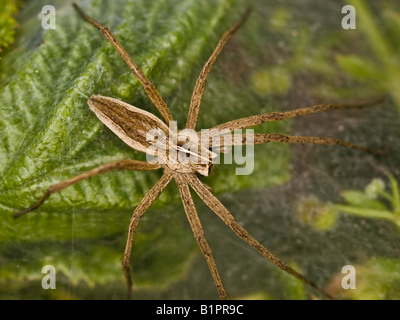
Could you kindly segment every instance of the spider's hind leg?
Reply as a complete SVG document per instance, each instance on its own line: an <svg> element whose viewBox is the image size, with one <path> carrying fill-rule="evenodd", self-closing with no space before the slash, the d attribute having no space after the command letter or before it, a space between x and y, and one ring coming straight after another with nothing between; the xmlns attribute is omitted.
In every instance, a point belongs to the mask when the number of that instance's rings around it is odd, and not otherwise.
<svg viewBox="0 0 400 320"><path fill-rule="evenodd" d="M212 276L220 298L222 300L228 300L227 294L222 283L215 261L213 257L211 249L206 240L204 236L204 232L190 193L189 187L187 182L184 178L177 174L175 178L181 195L184 208L189 222L196 240L199 246L206 261Z"/></svg>
<svg viewBox="0 0 400 320"><path fill-rule="evenodd" d="M271 142L275 142L291 144L313 144L331 146L339 146L344 147L349 149L353 149L372 154L379 155L389 154L388 150L373 149L362 146L335 138L329 137L301 136L293 136L285 134L277 133L272 134L241 134L238 139L227 139L223 137L220 140L219 144L214 146L219 149L228 148L234 145L259 144L265 144Z"/></svg>
<svg viewBox="0 0 400 320"><path fill-rule="evenodd" d="M312 287L327 298L332 299L332 298L328 293L313 282L287 265L287 264L267 249L247 232L246 230L237 223L232 215L218 199L211 193L207 190L196 175L186 175L186 179L199 196L209 208L213 211L234 231L237 236L249 244L261 254L275 265L284 271L302 281Z"/></svg>
<svg viewBox="0 0 400 320"><path fill-rule="evenodd" d="M130 270L130 261L132 250L134 237L137 229L138 225L140 219L152 204L164 190L171 180L173 175L168 171L164 171L164 174L161 178L153 187L144 197L134 211L130 222L126 244L122 264L128 288L127 295L127 299L131 299L132 281Z"/></svg>
<svg viewBox="0 0 400 320"><path fill-rule="evenodd" d="M60 191L70 186L88 178L111 171L116 170L136 170L141 171L158 169L161 166L151 164L141 161L130 159L124 159L104 164L95 168L80 174L76 176L52 185L48 188L44 195L34 204L30 207L14 215L14 218L17 218L26 214L36 209L42 205L51 195Z"/></svg>

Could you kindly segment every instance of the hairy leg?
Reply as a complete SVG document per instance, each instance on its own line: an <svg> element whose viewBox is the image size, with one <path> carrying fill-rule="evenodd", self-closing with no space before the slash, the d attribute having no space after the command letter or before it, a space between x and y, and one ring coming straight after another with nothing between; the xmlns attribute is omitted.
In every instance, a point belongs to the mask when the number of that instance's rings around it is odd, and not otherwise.
<svg viewBox="0 0 400 320"><path fill-rule="evenodd" d="M200 197L207 205L212 210L235 232L237 236L246 242L254 248L261 254L269 260L275 265L286 272L306 283L325 296L331 299L331 296L311 281L290 267L283 261L273 254L256 240L243 228L237 223L232 215L225 207L203 184L195 174L187 174L186 179Z"/></svg>
<svg viewBox="0 0 400 320"><path fill-rule="evenodd" d="M138 226L139 220L152 204L164 190L171 180L173 175L168 171L164 171L164 174L158 182L154 186L144 197L134 211L130 222L126 244L126 245L123 257L123 268L128 288L127 297L129 299L131 298L131 294L132 282L130 271L130 258L131 256L134 237Z"/></svg>
<svg viewBox="0 0 400 320"><path fill-rule="evenodd" d="M167 124L171 121L173 121L173 118L167 106L154 85L130 57L123 47L122 47L113 34L108 28L104 26L85 14L82 10L77 4L73 3L73 6L84 19L96 27L104 36L115 48L130 68L134 74L142 84L148 96L160 112Z"/></svg>
<svg viewBox="0 0 400 320"><path fill-rule="evenodd" d="M308 107L302 108L297 109L284 112L274 112L242 118L230 121L216 126L209 130L215 129L219 131L226 130L232 131L236 129L242 129L252 127L263 123L267 121L279 121L292 118L299 116L307 115L330 110L345 109L358 108L363 107L370 106L382 101L382 98L379 98L366 102L343 104L320 104Z"/></svg>
<svg viewBox="0 0 400 320"><path fill-rule="evenodd" d="M60 191L68 187L69 186L91 177L111 171L116 170L136 170L140 171L155 170L161 167L157 164L150 164L146 162L130 159L124 159L105 164L102 165L90 170L71 178L50 186L42 197L33 205L27 209L14 215L14 219L36 209L46 201L51 195Z"/></svg>
<svg viewBox="0 0 400 320"><path fill-rule="evenodd" d="M221 300L227 300L227 295L224 288L219 274L213 257L211 249L205 239L203 229L191 196L187 181L180 175L176 175L175 177L181 196L184 208L191 227L194 235L203 254L210 270L212 276Z"/></svg>
<svg viewBox="0 0 400 320"><path fill-rule="evenodd" d="M185 128L191 129L195 129L201 105L202 99L206 84L206 79L212 68L214 63L224 47L234 33L246 20L250 12L248 9L241 19L227 30L222 36L213 52L204 66L196 82L192 96L189 110L187 122Z"/></svg>
<svg viewBox="0 0 400 320"><path fill-rule="evenodd" d="M233 145L258 144L265 144L271 142L276 142L294 144L314 144L332 146L340 146L365 152L373 154L385 154L388 152L384 150L374 150L352 143L347 142L336 138L326 137L298 136L292 136L284 134L241 134L239 137L227 139L223 137L217 140L217 144L215 143L215 139L210 141L210 143L214 142L213 148L226 149Z"/></svg>

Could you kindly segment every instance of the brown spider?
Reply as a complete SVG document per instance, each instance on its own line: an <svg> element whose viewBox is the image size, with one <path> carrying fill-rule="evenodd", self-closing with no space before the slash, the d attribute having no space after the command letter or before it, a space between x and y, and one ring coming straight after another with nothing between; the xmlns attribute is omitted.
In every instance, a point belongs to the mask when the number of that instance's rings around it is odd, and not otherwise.
<svg viewBox="0 0 400 320"><path fill-rule="evenodd" d="M170 138L167 142L170 147L163 150L168 154L161 157L161 163L156 163L127 159L107 163L49 187L45 194L31 207L14 216L18 217L38 208L50 195L85 179L114 170L139 170L148 171L162 168L164 172L162 177L144 197L135 210L131 219L122 264L128 287L128 298L130 297L132 284L130 269L130 260L134 236L140 219L150 206L174 178L177 183L187 217L195 237L208 265L220 298L227 299L227 295L223 285L210 248L206 240L189 188L190 185L200 197L236 234L279 268L308 284L326 297L331 298L325 291L290 267L262 245L237 223L232 215L218 199L214 196L209 187L202 183L198 177L198 173L207 177L213 163L214 154L203 140L192 148L185 147L179 135L174 143ZM91 96L87 103L100 120L132 148L153 155L161 156L161 153L149 152L151 144L146 134L152 130L157 130L169 137L173 136L170 130L173 118L167 106L153 84L132 60L109 29L86 15L77 5L73 3L74 7L84 19L99 29L106 38L115 48L142 84L148 96L164 118L165 122L150 113L115 99L98 95ZM218 137L218 143L212 145L222 152L233 145L264 144L269 142L321 144L326 145L339 145L367 152L374 152L369 149L333 138L298 136L291 136L283 134L251 134L241 135L233 142L229 142L220 135L210 134L209 139ZM211 132L227 132L252 127L267 121L276 121L333 109L349 108L362 106L364 104L323 104L284 112L275 112L238 119L211 128ZM194 88L185 129L195 129L208 74L221 51L232 35L245 21L249 14L249 9L242 18L224 33L213 52L201 71ZM194 155L202 160L201 163L172 161L169 156L173 150L177 153L179 159Z"/></svg>

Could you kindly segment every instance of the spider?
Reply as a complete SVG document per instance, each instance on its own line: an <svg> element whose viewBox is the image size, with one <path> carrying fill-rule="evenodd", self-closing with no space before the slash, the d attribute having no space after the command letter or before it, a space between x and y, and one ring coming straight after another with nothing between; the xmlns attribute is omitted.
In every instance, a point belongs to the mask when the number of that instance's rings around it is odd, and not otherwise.
<svg viewBox="0 0 400 320"><path fill-rule="evenodd" d="M75 2L73 6L82 18L97 28L114 47L141 83L148 96L163 117L164 121L152 114L116 99L93 94L88 101L89 107L101 121L129 146L136 150L161 157L161 161L156 163L149 161L140 161L132 159L125 159L104 164L71 178L50 186L45 193L37 202L27 209L14 215L18 217L36 209L53 194L85 179L115 170L132 170L147 171L163 169L163 175L144 197L134 211L129 226L127 240L122 260L122 264L127 286L127 297L131 298L132 284L130 263L133 241L140 219L172 180L176 182L191 229L208 266L216 287L220 299L227 299L227 294L225 290L210 247L205 238L202 226L195 207L189 187L193 189L210 209L216 213L233 231L237 236L246 242L276 266L307 284L326 297L331 298L329 294L307 278L293 269L266 248L237 223L232 215L214 195L209 187L199 179L199 175L209 176L215 155L204 140L190 147L184 144L186 138L180 135L184 130L179 131L174 142L170 137L168 141L169 148L165 148L166 153L149 152L151 145L147 135L152 130L163 133L168 137L175 136L171 132L171 126L174 122L170 111L154 85L134 62L109 29L85 14ZM242 134L231 143L217 132L230 132L255 126L268 121L277 121L334 109L344 109L362 106L366 104L321 104L284 112L275 112L252 116L227 122L211 128L209 139L218 138L214 147L223 152L234 145L263 144L271 142L332 145L337 145L374 153L371 149L333 138L301 136L292 136L284 134ZM216 47L202 69L194 88L189 108L185 130L195 130L207 78L217 58L228 41L235 32L246 20L250 12L249 8L241 19L230 27L221 37ZM194 155L200 162L178 160ZM178 161L172 161L170 156L175 150Z"/></svg>

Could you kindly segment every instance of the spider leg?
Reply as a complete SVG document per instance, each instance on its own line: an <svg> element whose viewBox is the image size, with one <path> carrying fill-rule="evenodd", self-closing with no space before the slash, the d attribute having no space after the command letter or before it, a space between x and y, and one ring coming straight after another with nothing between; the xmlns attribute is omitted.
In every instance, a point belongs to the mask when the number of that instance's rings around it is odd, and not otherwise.
<svg viewBox="0 0 400 320"><path fill-rule="evenodd" d="M130 259L132 251L133 242L134 236L136 232L138 226L139 220L152 204L164 190L171 180L172 179L172 175L169 171L165 170L163 175L157 183L153 187L144 197L134 211L130 223L129 227L127 240L122 263L126 281L128 286L127 298L130 299L131 295L132 281L130 271Z"/></svg>
<svg viewBox="0 0 400 320"><path fill-rule="evenodd" d="M225 300L227 299L227 295L224 288L218 271L213 257L211 249L208 244L204 236L203 229L191 196L187 181L182 177L178 173L175 177L181 196L184 208L187 215L188 220L190 224L194 235L203 254L205 258L215 283L220 299Z"/></svg>
<svg viewBox="0 0 400 320"><path fill-rule="evenodd" d="M299 116L307 115L330 110L343 109L347 109L364 107L373 105L382 101L384 99L380 97L370 101L366 102L342 104L320 104L302 108L292 110L284 112L274 112L242 118L224 123L216 126L210 129L210 131L214 129L218 131L227 130L232 131L236 129L242 129L251 127L262 124L267 121L279 121L292 118Z"/></svg>
<svg viewBox="0 0 400 320"><path fill-rule="evenodd" d="M56 193L69 186L91 177L111 171L116 170L135 170L142 171L155 170L161 167L160 165L131 159L125 159L107 163L73 177L50 186L42 197L37 202L27 209L14 215L14 218L17 218L30 212L36 209L46 201L52 194Z"/></svg>
<svg viewBox="0 0 400 320"><path fill-rule="evenodd" d="M268 250L256 240L242 227L237 223L232 215L225 207L203 184L195 174L187 174L186 179L192 187L209 208L217 214L236 234L240 238L246 242L254 248L261 254L268 259L275 265L288 273L306 283L325 296L329 298L333 298L329 294L305 277L290 267L284 262Z"/></svg>
<svg viewBox="0 0 400 320"><path fill-rule="evenodd" d="M75 2L72 5L84 19L99 29L106 39L112 44L141 83L150 99L160 112L167 124L171 121L173 121L173 118L166 104L158 92L155 86L147 77L143 72L130 57L123 47L122 47L113 34L108 28L104 26L85 14L79 6Z"/></svg>
<svg viewBox="0 0 400 320"><path fill-rule="evenodd" d="M292 136L284 134L240 134L239 137L233 137L233 139L227 139L223 137L220 138L219 145L215 145L215 141L213 147L224 149L233 145L258 144L265 144L271 142L275 142L297 144L315 144L331 146L342 146L347 148L354 149L368 153L375 154L385 154L388 152L384 150L374 150L352 143L347 142L336 138L326 137L300 136Z"/></svg>
<svg viewBox="0 0 400 320"><path fill-rule="evenodd" d="M245 13L242 18L227 30L222 36L213 52L203 67L197 80L192 95L188 116L187 122L185 128L194 129L196 125L201 105L202 99L206 84L206 79L212 68L214 63L224 47L234 33L246 20L250 12L249 8Z"/></svg>

